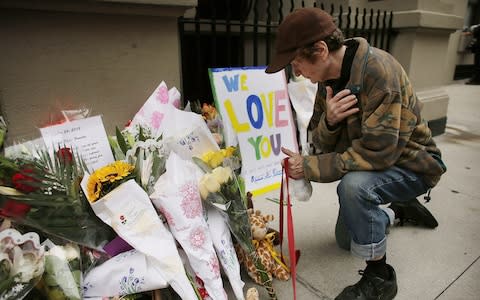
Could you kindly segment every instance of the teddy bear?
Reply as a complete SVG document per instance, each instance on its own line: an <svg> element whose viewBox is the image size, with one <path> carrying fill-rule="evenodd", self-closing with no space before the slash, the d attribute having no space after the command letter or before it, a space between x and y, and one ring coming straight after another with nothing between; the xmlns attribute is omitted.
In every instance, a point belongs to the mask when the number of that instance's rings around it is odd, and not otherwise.
<svg viewBox="0 0 480 300"><path fill-rule="evenodd" d="M274 217L273 215L262 215L259 209L255 211L251 208L247 210L249 218L253 240L253 243L256 249L256 253L260 258L261 263L264 265L270 280L272 280L272 276L278 279L286 281L290 278L290 275L287 267L280 261L280 255L275 251L273 241L274 237L273 234L268 234L268 222L273 221ZM244 264L250 277L258 284L262 284L261 278L257 271L253 261L251 257L245 254L245 252L237 245L236 249L239 261Z"/></svg>

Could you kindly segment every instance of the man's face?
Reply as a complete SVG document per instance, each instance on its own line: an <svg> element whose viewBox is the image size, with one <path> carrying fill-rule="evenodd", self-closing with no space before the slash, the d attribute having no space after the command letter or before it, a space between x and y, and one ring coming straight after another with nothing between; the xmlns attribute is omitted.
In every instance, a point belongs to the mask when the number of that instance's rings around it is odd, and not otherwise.
<svg viewBox="0 0 480 300"><path fill-rule="evenodd" d="M316 61L313 63L309 61L304 58L297 56L291 63L292 69L295 75L297 76L301 75L306 78L310 79L314 83L323 82L329 79L327 76L327 70L326 63L317 57Z"/></svg>

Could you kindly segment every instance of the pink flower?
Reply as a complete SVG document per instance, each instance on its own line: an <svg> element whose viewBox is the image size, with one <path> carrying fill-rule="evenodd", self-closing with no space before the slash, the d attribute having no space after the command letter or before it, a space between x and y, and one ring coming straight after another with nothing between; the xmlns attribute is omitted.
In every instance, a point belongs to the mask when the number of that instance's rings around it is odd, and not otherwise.
<svg viewBox="0 0 480 300"><path fill-rule="evenodd" d="M214 255L212 255L210 259L210 260L209 264L212 272L215 276L215 277L219 277L220 275L220 268L218 258Z"/></svg>
<svg viewBox="0 0 480 300"><path fill-rule="evenodd" d="M153 128L158 129L160 126L163 120L164 116L164 114L160 112L156 111L152 113L151 119L151 123Z"/></svg>
<svg viewBox="0 0 480 300"><path fill-rule="evenodd" d="M168 90L167 90L166 86L162 86L157 90L156 97L157 101L158 101L163 104L169 103L168 102L169 98L168 94Z"/></svg>
<svg viewBox="0 0 480 300"><path fill-rule="evenodd" d="M192 181L186 183L180 188L180 192L183 198L181 204L182 209L185 216L190 219L193 219L201 215L202 211L202 207L198 189L196 184Z"/></svg>
<svg viewBox="0 0 480 300"><path fill-rule="evenodd" d="M206 238L204 229L200 227L197 228L191 232L190 237L190 244L195 248L200 248L202 247L204 243Z"/></svg>

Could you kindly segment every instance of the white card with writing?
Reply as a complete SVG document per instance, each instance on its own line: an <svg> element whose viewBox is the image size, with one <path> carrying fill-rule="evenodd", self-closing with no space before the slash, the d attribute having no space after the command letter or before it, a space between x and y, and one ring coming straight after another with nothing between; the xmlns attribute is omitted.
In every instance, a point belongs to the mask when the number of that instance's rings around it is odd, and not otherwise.
<svg viewBox="0 0 480 300"><path fill-rule="evenodd" d="M89 170L92 171L111 163L115 161L110 147L101 116L96 116L42 128L40 130L46 146L50 153L53 153L56 148L69 147L80 155L83 159Z"/></svg>

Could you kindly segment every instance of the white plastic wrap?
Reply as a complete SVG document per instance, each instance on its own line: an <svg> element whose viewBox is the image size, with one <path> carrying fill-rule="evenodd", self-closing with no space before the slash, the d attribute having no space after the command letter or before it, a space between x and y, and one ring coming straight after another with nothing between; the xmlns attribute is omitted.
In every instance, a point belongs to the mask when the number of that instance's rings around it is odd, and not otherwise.
<svg viewBox="0 0 480 300"><path fill-rule="evenodd" d="M156 208L163 213L175 238L180 244L187 255L190 265L197 275L203 282L208 293L212 299L227 299L220 273L220 265L214 249L208 226L203 216L203 209L197 184L196 171L196 167L193 162L184 160L174 152L171 152L166 164L166 171L159 179L155 185L154 191L150 196Z"/></svg>
<svg viewBox="0 0 480 300"><path fill-rule="evenodd" d="M180 259L174 238L161 221L146 192L133 180L129 180L116 188L102 198L91 204L92 208L98 217L115 230L118 235L133 247L139 251L152 258L151 263L153 267L157 269L182 299L196 299L196 295L185 272L181 259Z"/></svg>
<svg viewBox="0 0 480 300"><path fill-rule="evenodd" d="M219 210L211 206L207 206L207 221L215 249L224 271L228 278L233 291L237 300L244 300L243 288L245 284L241 279L240 270L240 265L235 250L231 237L231 233L226 220Z"/></svg>
<svg viewBox="0 0 480 300"><path fill-rule="evenodd" d="M155 259L148 256L134 249L122 253L108 260L102 264L92 269L85 277L83 281L83 285L84 297L107 297L122 296L130 294L159 289L168 287L168 283L163 277L162 273L156 266Z"/></svg>

